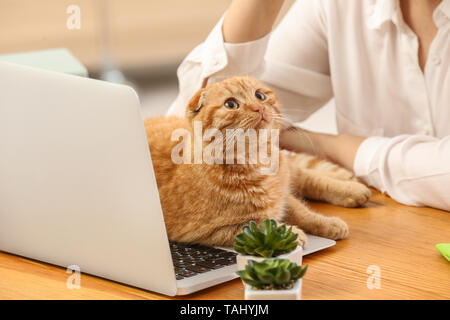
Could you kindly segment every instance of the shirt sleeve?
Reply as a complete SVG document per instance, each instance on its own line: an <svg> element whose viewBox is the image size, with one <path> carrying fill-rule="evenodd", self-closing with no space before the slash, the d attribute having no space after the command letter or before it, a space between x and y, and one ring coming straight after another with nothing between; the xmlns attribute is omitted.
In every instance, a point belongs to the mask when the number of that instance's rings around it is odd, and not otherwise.
<svg viewBox="0 0 450 320"><path fill-rule="evenodd" d="M250 42L234 44L224 42L222 32L223 16L214 28L205 41L194 49L182 62L177 71L179 83L179 94L167 113L173 115L184 116L185 109L189 100L202 86L206 78L209 83L219 81L232 76L245 75L256 77L270 86L277 92L285 113L289 115L295 121L302 121L328 101L332 96L332 92L329 68L325 20L321 1L297 1L293 5L280 24L273 32L260 39Z"/></svg>
<svg viewBox="0 0 450 320"><path fill-rule="evenodd" d="M450 211L450 136L441 139L428 136L416 135L404 135L392 138L372 137L365 140L358 149L354 164L354 170L356 175L361 178L368 184L389 195L394 199L401 203L414 206L428 206Z"/></svg>
<svg viewBox="0 0 450 320"><path fill-rule="evenodd" d="M223 39L222 26L224 17L222 17L204 42L196 47L184 60L178 68L177 73L179 84L179 93L176 99L171 106L167 114L171 115L184 116L185 109L189 100L202 86L206 78L210 82L216 82L232 76L244 74L255 76L262 73L265 54L270 34L260 39L250 42L235 44L225 43Z"/></svg>

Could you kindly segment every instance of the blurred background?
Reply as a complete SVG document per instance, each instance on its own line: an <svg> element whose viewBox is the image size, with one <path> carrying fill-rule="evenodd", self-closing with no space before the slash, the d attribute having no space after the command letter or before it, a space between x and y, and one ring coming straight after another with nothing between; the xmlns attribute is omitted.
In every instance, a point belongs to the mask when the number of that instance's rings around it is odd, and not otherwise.
<svg viewBox="0 0 450 320"><path fill-rule="evenodd" d="M183 59L192 49L203 41L226 10L231 0L110 0L0 0L0 54L23 52L55 48L66 48L88 68L90 77L119 82L125 81L136 89L140 97L144 116L164 115L177 94L177 86L176 69ZM80 7L80 29L69 29L66 24L70 14L66 11L71 4ZM294 0L286 0L278 21L282 18ZM319 111L319 126L325 126Z"/></svg>

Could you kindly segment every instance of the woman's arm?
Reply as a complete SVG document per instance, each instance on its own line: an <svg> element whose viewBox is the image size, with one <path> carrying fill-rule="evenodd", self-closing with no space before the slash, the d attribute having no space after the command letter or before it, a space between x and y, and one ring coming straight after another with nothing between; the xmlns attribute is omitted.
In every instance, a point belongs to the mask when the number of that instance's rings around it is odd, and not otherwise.
<svg viewBox="0 0 450 320"><path fill-rule="evenodd" d="M329 62L326 41L326 29L324 11L320 1L295 1L289 11L274 31L270 32L284 0L234 0L228 11L215 27L204 42L198 46L187 56L179 67L177 73L179 81L179 94L167 113L173 115L184 116L186 106L190 98L204 85L238 75L246 75L258 78L274 89L281 101L284 109L294 121L302 121L328 101L333 95L329 70Z"/></svg>
<svg viewBox="0 0 450 320"><path fill-rule="evenodd" d="M223 28L223 33L224 41L230 43L240 43L252 41L261 38L270 32L278 14L283 4L284 0L234 0L231 5L224 19Z"/></svg>
<svg viewBox="0 0 450 320"><path fill-rule="evenodd" d="M362 179L368 184L388 194L397 201L408 205L419 206L428 206L450 211L450 136L439 138L421 135L403 135L392 138L378 137L363 138L345 134L341 134L337 136L310 132L302 130L282 132L280 139L281 146L291 150L312 153L329 159L349 169L354 170L356 175Z"/></svg>
<svg viewBox="0 0 450 320"><path fill-rule="evenodd" d="M282 132L280 136L280 144L282 148L294 151L314 154L320 157L329 159L352 171L354 167L354 161L359 147L364 140L363 138L347 134L333 135L316 133L300 129L293 130Z"/></svg>

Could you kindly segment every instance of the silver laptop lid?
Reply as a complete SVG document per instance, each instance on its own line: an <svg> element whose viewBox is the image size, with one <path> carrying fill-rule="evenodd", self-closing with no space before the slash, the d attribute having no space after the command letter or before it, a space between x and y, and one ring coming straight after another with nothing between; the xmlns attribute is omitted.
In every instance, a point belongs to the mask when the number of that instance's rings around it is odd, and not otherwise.
<svg viewBox="0 0 450 320"><path fill-rule="evenodd" d="M129 87L0 62L0 250L63 266L77 265L84 272L169 295L176 295L176 282L154 174L151 162L137 94Z"/></svg>

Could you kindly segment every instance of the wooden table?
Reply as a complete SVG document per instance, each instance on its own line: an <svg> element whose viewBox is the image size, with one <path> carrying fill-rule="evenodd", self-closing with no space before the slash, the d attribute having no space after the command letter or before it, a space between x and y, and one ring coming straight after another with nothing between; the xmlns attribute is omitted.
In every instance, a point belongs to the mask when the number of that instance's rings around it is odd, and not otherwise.
<svg viewBox="0 0 450 320"><path fill-rule="evenodd" d="M450 299L450 263L439 254L434 247L437 243L450 242L450 213L428 208L417 208L400 205L388 197L375 192L373 198L364 208L352 209L340 208L320 203L310 203L313 208L327 215L337 215L347 221L350 227L350 235L348 239L338 242L336 246L305 257L304 262L310 265L303 282L303 299ZM0 299L171 299L168 297L87 275L81 276L81 289L67 290L66 283L68 275L64 269L0 252ZM188 296L176 298L191 299L243 299L243 287L239 279ZM370 265L380 270L380 288L370 290L366 284L370 275L367 270Z"/></svg>

